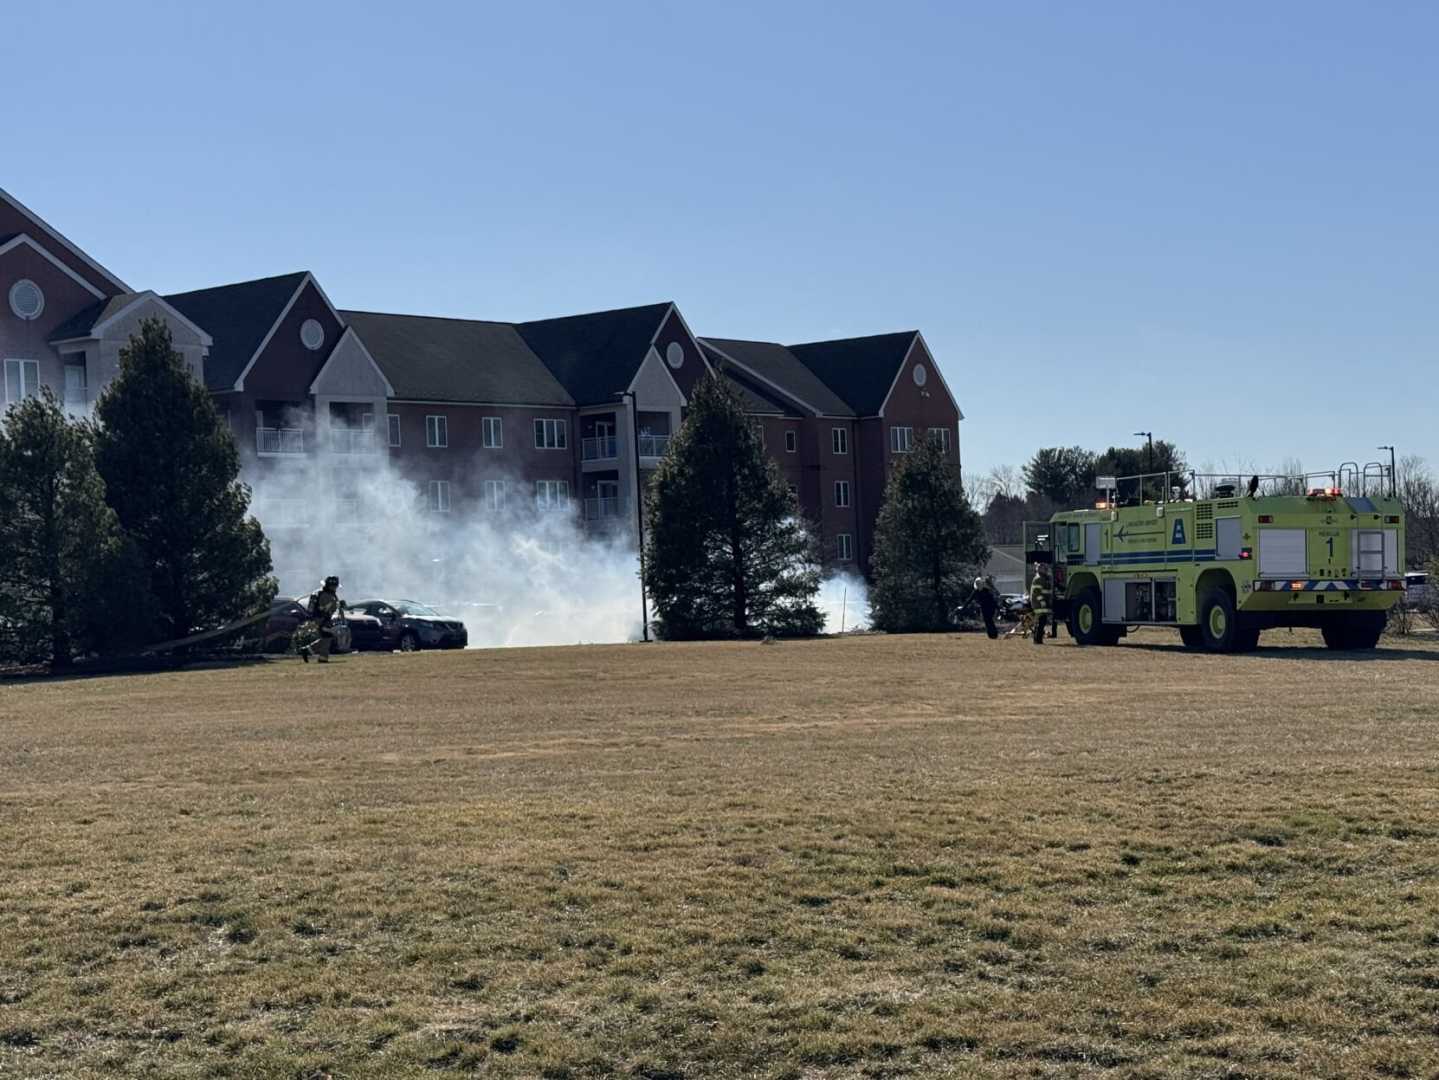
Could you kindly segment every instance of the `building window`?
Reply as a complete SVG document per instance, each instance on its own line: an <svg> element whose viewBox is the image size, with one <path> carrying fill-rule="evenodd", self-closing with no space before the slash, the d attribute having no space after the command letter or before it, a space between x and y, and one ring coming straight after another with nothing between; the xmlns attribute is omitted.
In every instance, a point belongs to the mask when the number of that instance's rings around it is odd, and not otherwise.
<svg viewBox="0 0 1439 1080"><path fill-rule="evenodd" d="M7 359L5 363L5 399L7 403L14 404L24 399L38 395L39 389L39 364L37 360Z"/></svg>
<svg viewBox="0 0 1439 1080"><path fill-rule="evenodd" d="M491 511L502 511L505 507L507 486L505 481L488 480L484 482L484 499L483 504L485 509Z"/></svg>
<svg viewBox="0 0 1439 1080"><path fill-rule="evenodd" d="M444 448L448 447L447 417L442 415L426 415L426 445L430 448Z"/></svg>
<svg viewBox="0 0 1439 1080"><path fill-rule="evenodd" d="M835 507L844 508L850 505L850 481L841 480L834 483L834 489Z"/></svg>
<svg viewBox="0 0 1439 1080"><path fill-rule="evenodd" d="M429 508L431 512L440 513L448 513L450 509L450 485L448 481L430 481L428 485L429 501Z"/></svg>
<svg viewBox="0 0 1439 1080"><path fill-rule="evenodd" d="M836 537L836 557L838 561L852 561L853 557L853 543L851 534L838 534Z"/></svg>
<svg viewBox="0 0 1439 1080"><path fill-rule="evenodd" d="M487 448L499 448L503 447L502 424L502 418L497 416L487 416L482 418L482 447Z"/></svg>
<svg viewBox="0 0 1439 1080"><path fill-rule="evenodd" d="M69 354L65 357L64 380L64 400L67 405L84 405L88 398L88 380L85 353Z"/></svg>
<svg viewBox="0 0 1439 1080"><path fill-rule="evenodd" d="M535 448L542 449L562 450L567 448L567 421L560 419L535 419L534 426Z"/></svg>
<svg viewBox="0 0 1439 1080"><path fill-rule="evenodd" d="M22 279L14 284L9 293L10 306L15 315L24 321L32 321L39 318L45 308L45 296L39 286L29 279Z"/></svg>
<svg viewBox="0 0 1439 1080"><path fill-rule="evenodd" d="M750 425L758 440L761 449L766 448L765 431L763 421L758 419L751 419Z"/></svg>
<svg viewBox="0 0 1439 1080"><path fill-rule="evenodd" d="M832 453L838 455L843 455L848 453L848 430L844 427L832 427Z"/></svg>
<svg viewBox="0 0 1439 1080"><path fill-rule="evenodd" d="M556 511L568 509L569 501L569 481L557 480L541 480L536 482L535 490L536 506L539 511Z"/></svg>
<svg viewBox="0 0 1439 1080"><path fill-rule="evenodd" d="M395 414L387 414L388 436L388 446L396 448L401 447L401 419L399 415Z"/></svg>
<svg viewBox="0 0 1439 1080"><path fill-rule="evenodd" d="M788 454L797 452L797 432L793 430L785 430L785 450Z"/></svg>
<svg viewBox="0 0 1439 1080"><path fill-rule="evenodd" d="M948 428L944 427L934 427L929 429L928 435L930 439L938 442L944 452L947 454L950 448L950 432Z"/></svg>
<svg viewBox="0 0 1439 1080"><path fill-rule="evenodd" d="M891 452L896 453L907 453L913 450L913 440L914 432L912 427L901 427L897 426L890 429L891 437Z"/></svg>

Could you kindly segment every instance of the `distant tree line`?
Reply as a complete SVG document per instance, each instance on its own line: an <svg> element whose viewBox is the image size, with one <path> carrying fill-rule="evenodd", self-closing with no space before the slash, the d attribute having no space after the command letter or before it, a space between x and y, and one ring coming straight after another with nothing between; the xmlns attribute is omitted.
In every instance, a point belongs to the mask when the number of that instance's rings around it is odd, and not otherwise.
<svg viewBox="0 0 1439 1080"><path fill-rule="evenodd" d="M206 390L187 369L162 320L147 320L121 352L119 375L101 395L91 418L70 418L49 388L8 408L0 428L0 574L0 661L70 666L78 657L118 654L188 635L263 608L275 594L268 541L249 512L249 490L239 482L239 451Z"/></svg>

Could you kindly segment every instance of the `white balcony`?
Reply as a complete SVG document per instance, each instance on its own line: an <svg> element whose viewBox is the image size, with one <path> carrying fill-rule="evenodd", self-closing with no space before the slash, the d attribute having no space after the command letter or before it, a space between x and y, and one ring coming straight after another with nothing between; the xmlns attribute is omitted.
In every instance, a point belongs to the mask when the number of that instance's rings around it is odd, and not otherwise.
<svg viewBox="0 0 1439 1080"><path fill-rule="evenodd" d="M329 431L329 447L331 452L337 454L358 454L375 453L379 451L380 446L376 431L372 429L356 428L334 428Z"/></svg>
<svg viewBox="0 0 1439 1080"><path fill-rule="evenodd" d="M257 453L269 455L290 454L301 454L305 451L303 430L292 428L271 428L261 427L256 430Z"/></svg>
<svg viewBox="0 0 1439 1080"><path fill-rule="evenodd" d="M619 456L617 452L618 446L617 439L613 436L583 438L581 448L581 458L583 462L613 460Z"/></svg>
<svg viewBox="0 0 1439 1080"><path fill-rule="evenodd" d="M666 453L671 439L670 435L639 435L638 440L638 450L640 458L655 458L662 457Z"/></svg>
<svg viewBox="0 0 1439 1080"><path fill-rule="evenodd" d="M603 497L599 498L585 498L584 503L584 517L586 521L596 521L620 518L623 512L623 500L618 497Z"/></svg>

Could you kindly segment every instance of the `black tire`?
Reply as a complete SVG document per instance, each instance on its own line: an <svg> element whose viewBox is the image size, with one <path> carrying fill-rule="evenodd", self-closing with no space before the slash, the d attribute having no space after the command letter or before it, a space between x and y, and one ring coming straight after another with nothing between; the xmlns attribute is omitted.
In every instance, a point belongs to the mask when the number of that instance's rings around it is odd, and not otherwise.
<svg viewBox="0 0 1439 1080"><path fill-rule="evenodd" d="M1184 648L1197 650L1204 648L1204 641L1201 626L1195 625L1193 626L1180 626L1179 631Z"/></svg>
<svg viewBox="0 0 1439 1080"><path fill-rule="evenodd" d="M1235 646L1235 652L1251 652L1257 649L1260 635L1260 629L1252 627L1247 627L1242 624L1236 635Z"/></svg>
<svg viewBox="0 0 1439 1080"><path fill-rule="evenodd" d="M1105 644L1105 628L1102 622L1101 600L1099 590L1093 586L1086 586L1070 601L1067 628L1072 639L1079 645L1083 646Z"/></svg>
<svg viewBox="0 0 1439 1080"><path fill-rule="evenodd" d="M410 652L419 651L419 642L417 636L412 632L406 632L401 637L399 643L399 650L402 652Z"/></svg>
<svg viewBox="0 0 1439 1080"><path fill-rule="evenodd" d="M1241 632L1233 598L1225 589L1211 589L1201 597L1199 608L1202 645L1207 652L1224 653L1237 651L1238 640Z"/></svg>
<svg viewBox="0 0 1439 1080"><path fill-rule="evenodd" d="M1386 613L1376 612L1359 612L1335 618L1321 627L1321 633L1326 646L1329 650L1360 651L1372 650L1376 647L1385 627Z"/></svg>

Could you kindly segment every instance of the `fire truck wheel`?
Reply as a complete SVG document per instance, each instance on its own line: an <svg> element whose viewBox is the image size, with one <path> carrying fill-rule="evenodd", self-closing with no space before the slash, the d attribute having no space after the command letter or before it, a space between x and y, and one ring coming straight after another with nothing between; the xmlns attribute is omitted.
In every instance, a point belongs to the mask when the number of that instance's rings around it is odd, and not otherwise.
<svg viewBox="0 0 1439 1080"><path fill-rule="evenodd" d="M1204 648L1211 652L1231 652L1237 650L1239 627L1233 599L1226 590L1212 589L1203 596L1200 603L1200 627Z"/></svg>
<svg viewBox="0 0 1439 1080"><path fill-rule="evenodd" d="M1326 647L1332 650L1368 650L1376 647L1385 626L1383 613L1371 612L1361 612L1347 615L1323 625L1321 631Z"/></svg>
<svg viewBox="0 0 1439 1080"><path fill-rule="evenodd" d="M1236 634L1234 649L1237 652L1251 652L1257 649L1260 635L1260 629L1248 627L1239 630Z"/></svg>
<svg viewBox="0 0 1439 1080"><path fill-rule="evenodd" d="M1180 626L1179 631L1184 647L1191 649L1199 649L1205 646L1201 627L1197 626Z"/></svg>
<svg viewBox="0 0 1439 1080"><path fill-rule="evenodd" d="M1078 595L1071 601L1068 628L1070 635L1077 644L1083 646L1101 644L1105 643L1105 628L1102 622L1100 593L1096 587L1088 586L1080 591Z"/></svg>

